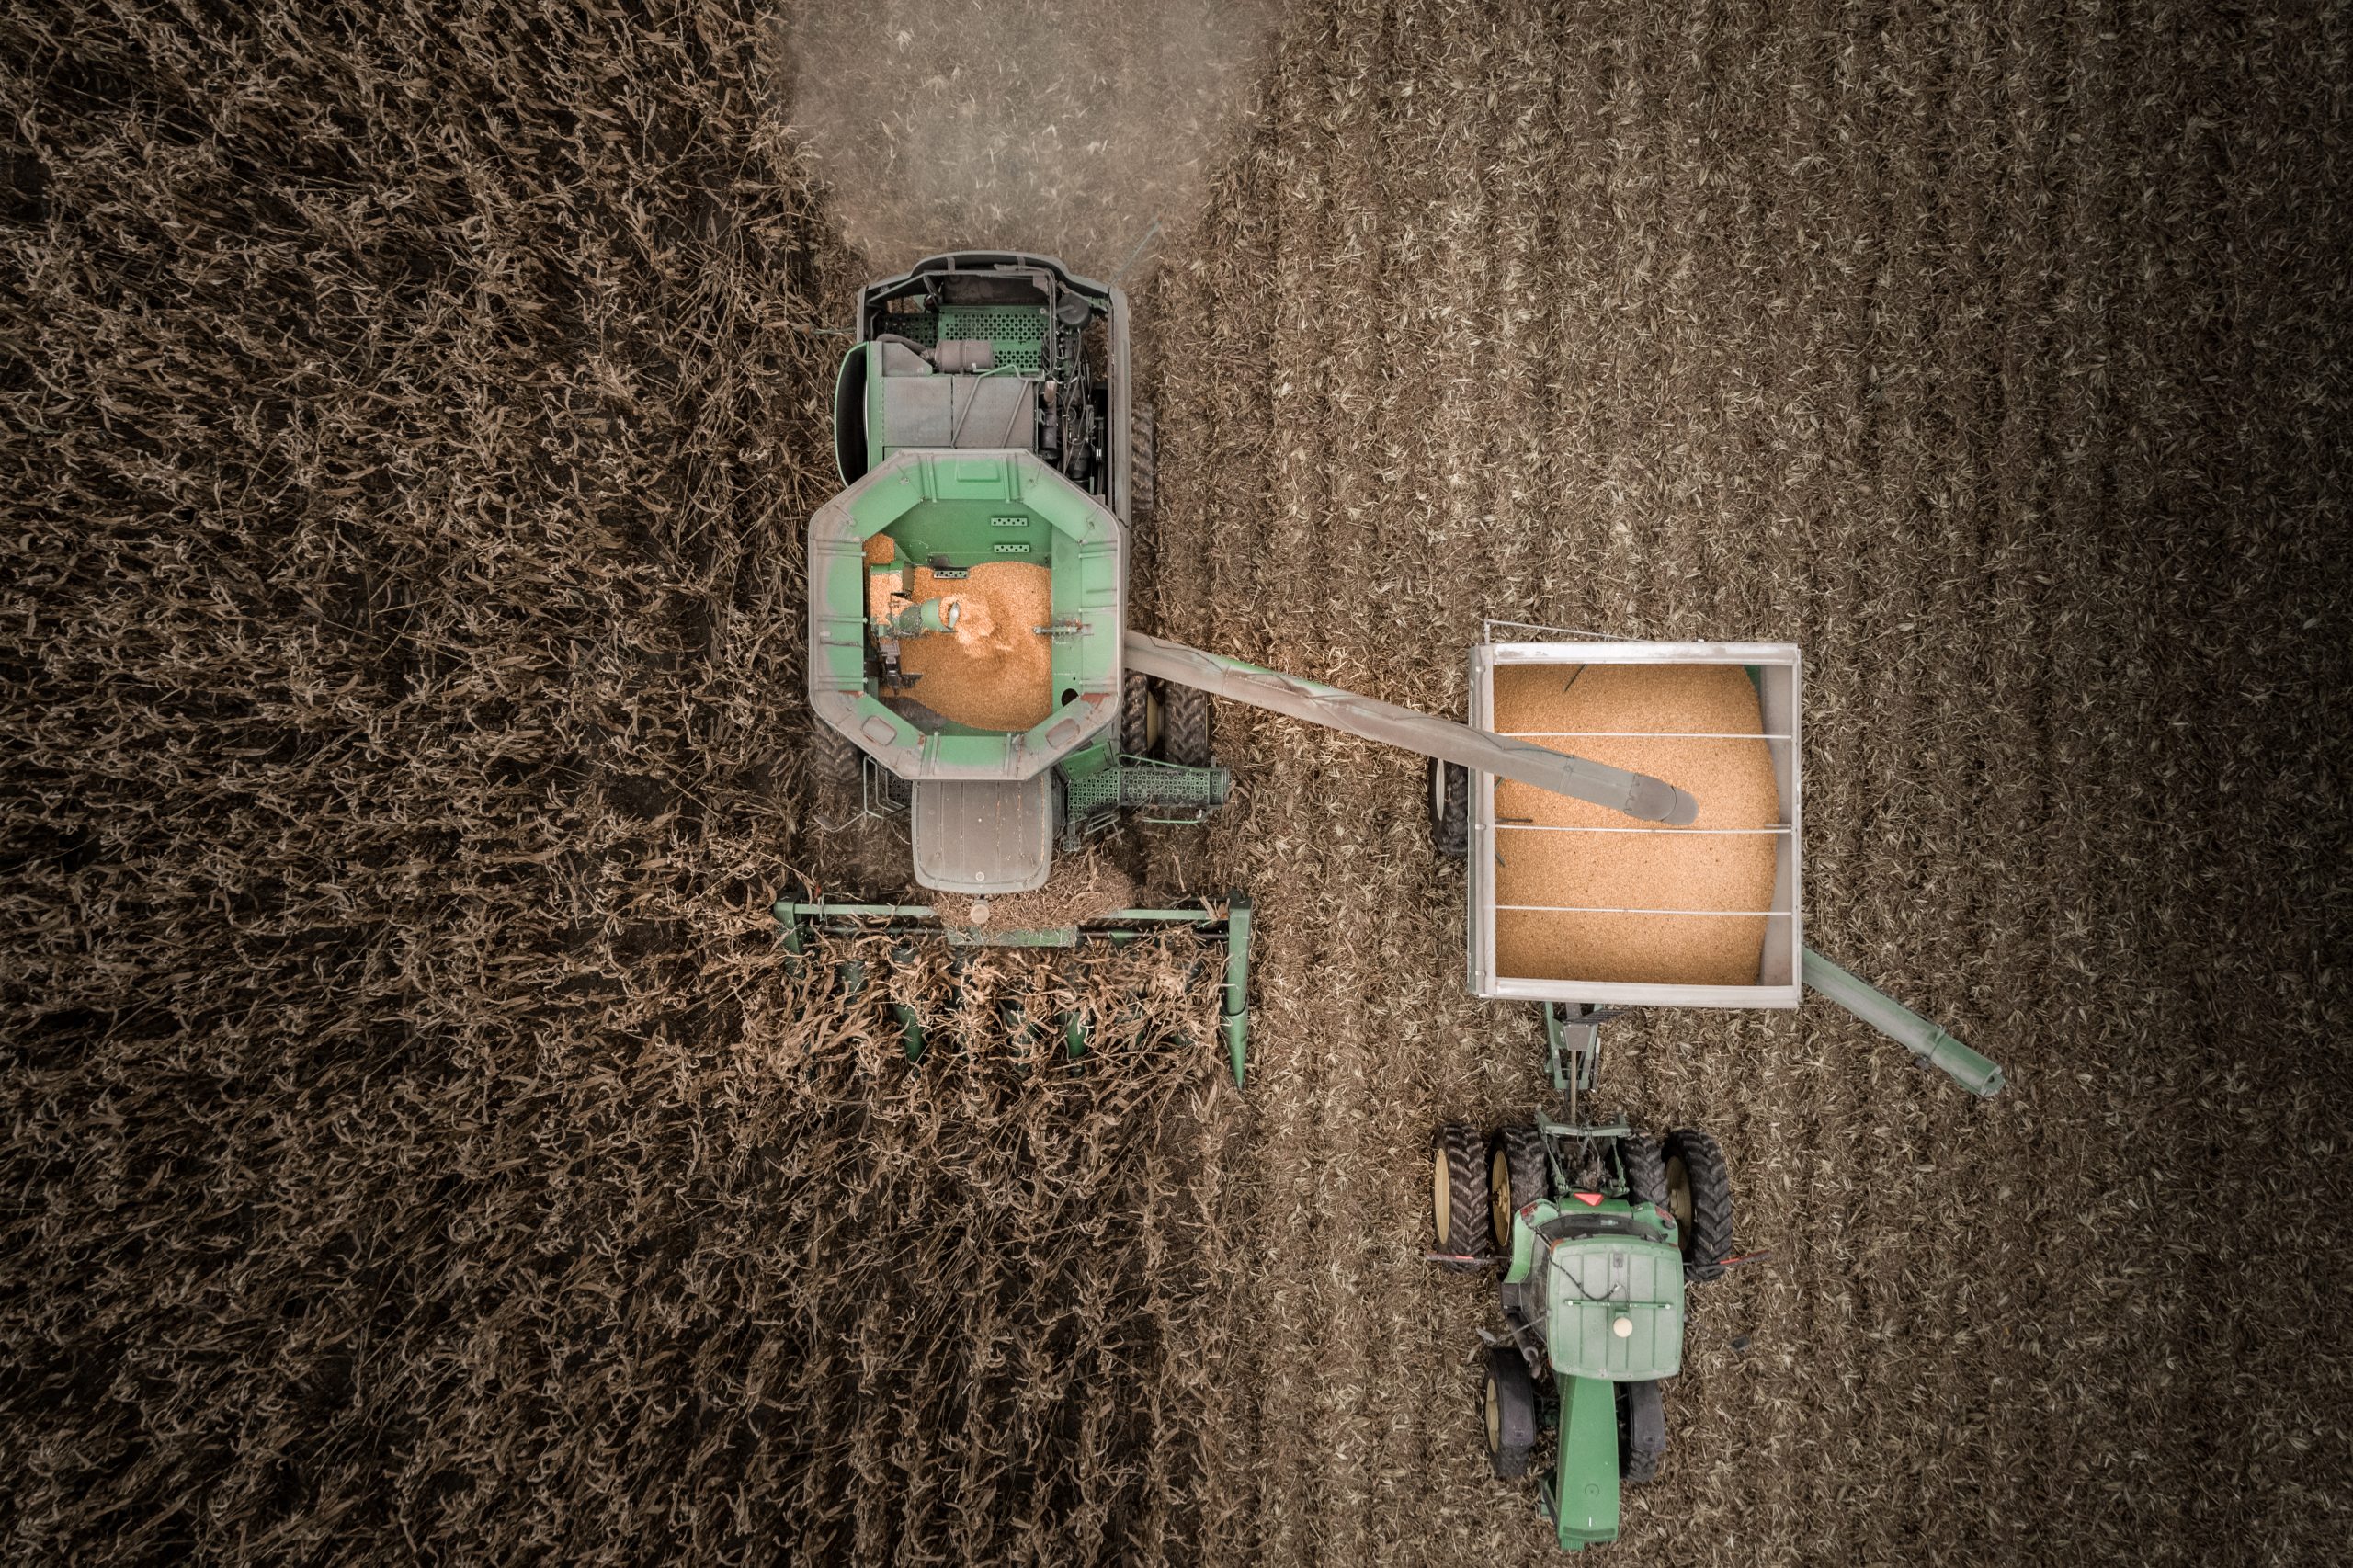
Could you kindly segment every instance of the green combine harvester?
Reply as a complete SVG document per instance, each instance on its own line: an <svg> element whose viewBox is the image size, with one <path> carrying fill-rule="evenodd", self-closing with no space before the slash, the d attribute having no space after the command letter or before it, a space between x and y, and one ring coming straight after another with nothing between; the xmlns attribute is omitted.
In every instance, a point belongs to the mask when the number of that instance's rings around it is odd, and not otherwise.
<svg viewBox="0 0 2353 1568"><path fill-rule="evenodd" d="M863 812L906 812L918 886L984 900L1042 888L1055 859L1128 812L1149 822L1199 823L1227 799L1232 775L1211 754L1210 698L1226 697L1659 822L1690 822L1696 803L1667 783L1134 631L1126 625L1131 528L1153 507L1152 418L1131 408L1128 304L1122 292L1038 256L967 251L936 256L862 290L833 406L835 456L844 488L813 513L808 528L808 686L820 785ZM1074 944L1178 923L1229 947L1247 926L1247 899L1237 893L1219 911L1128 910L1092 925L1040 932L960 929L951 940ZM798 938L828 926L938 933L930 905L802 898L778 903L775 915ZM1228 970L1229 1007L1246 1007L1246 949ZM1228 1015L1236 1080L1244 1076L1247 1019ZM1022 576L1017 621L1007 609L1006 567Z"/></svg>

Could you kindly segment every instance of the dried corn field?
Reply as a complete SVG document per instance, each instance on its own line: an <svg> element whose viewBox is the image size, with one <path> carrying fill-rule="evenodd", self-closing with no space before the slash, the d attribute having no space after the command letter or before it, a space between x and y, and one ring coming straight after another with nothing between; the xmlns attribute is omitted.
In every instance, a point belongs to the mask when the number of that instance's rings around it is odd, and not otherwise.
<svg viewBox="0 0 2353 1568"><path fill-rule="evenodd" d="M391 17L20 7L0 16L5 503L6 1244L0 1302L0 1542L17 1560L1532 1562L1550 1560L1529 1493L1485 1479L1469 1394L1486 1289L1421 1263L1429 1129L1539 1104L1534 1019L1460 994L1461 879L1429 857L1412 760L1242 711L1218 716L1242 799L1216 827L1130 841L1125 869L1159 895L1247 885L1261 907L1254 1085L1222 1085L1190 959L1144 950L1107 965L779 951L764 909L790 876L904 865L904 846L822 831L801 755L799 531L832 478L824 410L859 233L790 135L793 25L723 2L654 17L407 10ZM2351 1516L2344 1275L2344 638L2345 17L2339 12L1380 6L1302 0L1138 310L1162 483L1136 601L1148 628L1395 699L1455 711L1482 614L1644 635L1784 637L1805 646L1810 939L2002 1059L2011 1091L1974 1104L1832 1015L1653 1015L1610 1025L1605 1093L1641 1123L1708 1125L1725 1140L1759 1266L1700 1294L1664 1477L1631 1503L1623 1563L2331 1561ZM1007 1026L1006 1001L1102 1023L1078 1071ZM937 1026L914 1074L895 1002Z"/></svg>

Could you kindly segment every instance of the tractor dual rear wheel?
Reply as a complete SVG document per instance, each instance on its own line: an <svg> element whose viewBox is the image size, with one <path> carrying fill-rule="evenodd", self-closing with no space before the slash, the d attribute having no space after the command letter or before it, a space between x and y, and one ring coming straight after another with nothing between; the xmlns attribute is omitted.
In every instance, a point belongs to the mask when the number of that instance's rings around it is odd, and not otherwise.
<svg viewBox="0 0 2353 1568"><path fill-rule="evenodd" d="M1634 1133L1619 1140L1619 1152L1631 1201L1639 1204L1668 1209L1670 1197L1663 1155L1657 1142L1645 1134Z"/></svg>
<svg viewBox="0 0 2353 1568"><path fill-rule="evenodd" d="M1495 1134L1489 1146L1489 1180L1492 1232L1497 1254L1506 1258L1511 1256L1514 1217L1521 1206L1551 1196L1550 1170L1542 1135L1534 1126L1504 1128Z"/></svg>
<svg viewBox="0 0 2353 1568"><path fill-rule="evenodd" d="M1693 1128L1671 1131L1663 1146L1668 1207L1677 1221L1688 1279L1698 1282L1721 1278L1733 1246L1733 1201L1727 1165L1719 1144L1707 1134Z"/></svg>
<svg viewBox="0 0 2353 1568"><path fill-rule="evenodd" d="M1472 1271L1483 1267L1488 1249L1486 1233L1490 1221L1491 1201L1484 1135L1467 1124L1448 1124L1439 1129L1432 1145L1433 1216L1437 1252L1451 1256L1441 1267L1459 1271Z"/></svg>
<svg viewBox="0 0 2353 1568"><path fill-rule="evenodd" d="M1539 1416L1535 1386L1524 1358L1515 1347L1500 1346L1488 1348L1483 1392L1484 1429L1493 1474L1499 1478L1515 1478L1526 1474L1537 1438Z"/></svg>

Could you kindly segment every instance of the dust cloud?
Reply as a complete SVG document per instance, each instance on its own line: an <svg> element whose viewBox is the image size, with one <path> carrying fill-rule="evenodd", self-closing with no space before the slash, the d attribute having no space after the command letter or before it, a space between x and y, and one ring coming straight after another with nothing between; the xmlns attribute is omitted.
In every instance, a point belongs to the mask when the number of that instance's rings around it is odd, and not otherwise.
<svg viewBox="0 0 2353 1568"><path fill-rule="evenodd" d="M869 6L801 3L780 17L781 62L792 132L827 187L846 236L876 272L899 270L925 256L957 248L1007 248L1058 256L1081 274L1108 280L1132 259L1131 284L1199 211L1209 171L1227 136L1248 116L1281 10L1281 0L1183 0L1126 10L1064 0L885 0Z"/></svg>

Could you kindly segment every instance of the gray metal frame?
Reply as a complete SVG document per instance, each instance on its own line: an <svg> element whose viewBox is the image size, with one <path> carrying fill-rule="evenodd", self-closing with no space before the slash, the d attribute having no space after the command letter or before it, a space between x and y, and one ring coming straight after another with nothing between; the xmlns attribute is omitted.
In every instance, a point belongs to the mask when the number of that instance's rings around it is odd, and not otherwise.
<svg viewBox="0 0 2353 1568"><path fill-rule="evenodd" d="M1741 986L1678 985L1514 977L1499 973L1495 959L1495 814L1493 774L1473 772L1471 794L1467 965L1471 991L1483 998L1624 1006L1795 1008L1802 998L1801 698L1802 660L1798 646L1785 643L1558 641L1478 644L1471 653L1471 727L1486 731L1492 724L1495 672L1501 665L1598 664L1729 664L1757 667L1763 722L1782 801L1773 904L1767 912L1767 939L1756 984ZM1630 826L1609 831L1679 831Z"/></svg>

